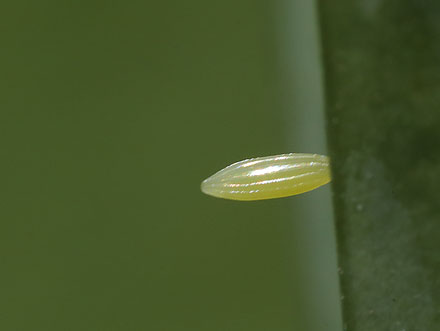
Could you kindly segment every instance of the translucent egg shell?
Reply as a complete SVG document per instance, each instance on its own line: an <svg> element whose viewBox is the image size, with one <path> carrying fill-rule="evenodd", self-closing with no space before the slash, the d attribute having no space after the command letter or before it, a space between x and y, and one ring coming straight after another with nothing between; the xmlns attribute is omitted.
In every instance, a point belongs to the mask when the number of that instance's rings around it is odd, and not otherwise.
<svg viewBox="0 0 440 331"><path fill-rule="evenodd" d="M250 201L285 197L302 193L312 190L327 183L331 180L329 161L328 157L316 154L291 153L286 154L248 159L233 164L219 171L202 182L201 186L201 190L206 194L220 198L236 200L243 200Z"/></svg>

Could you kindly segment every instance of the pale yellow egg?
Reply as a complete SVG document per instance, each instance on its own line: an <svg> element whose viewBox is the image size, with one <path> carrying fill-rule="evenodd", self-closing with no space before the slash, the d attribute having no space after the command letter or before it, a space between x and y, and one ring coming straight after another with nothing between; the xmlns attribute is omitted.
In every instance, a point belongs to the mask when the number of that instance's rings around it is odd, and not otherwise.
<svg viewBox="0 0 440 331"><path fill-rule="evenodd" d="M261 157L249 159L235 163L221 170L202 182L201 186L201 190L206 194L225 199L240 200L260 200L284 197L303 193L314 189L327 183L331 180L329 161L328 157L316 154L292 153L265 157Z"/></svg>

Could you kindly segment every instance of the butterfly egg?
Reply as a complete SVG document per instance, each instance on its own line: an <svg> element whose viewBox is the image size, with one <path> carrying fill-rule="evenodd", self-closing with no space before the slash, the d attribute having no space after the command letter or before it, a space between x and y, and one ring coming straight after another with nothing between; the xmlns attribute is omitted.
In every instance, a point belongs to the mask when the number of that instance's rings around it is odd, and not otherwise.
<svg viewBox="0 0 440 331"><path fill-rule="evenodd" d="M235 163L221 170L202 182L201 189L203 193L213 196L226 199L251 201L284 197L299 194L312 190L329 182L331 178L330 173L329 161L328 157L322 155L312 154L293 153L249 159Z"/></svg>

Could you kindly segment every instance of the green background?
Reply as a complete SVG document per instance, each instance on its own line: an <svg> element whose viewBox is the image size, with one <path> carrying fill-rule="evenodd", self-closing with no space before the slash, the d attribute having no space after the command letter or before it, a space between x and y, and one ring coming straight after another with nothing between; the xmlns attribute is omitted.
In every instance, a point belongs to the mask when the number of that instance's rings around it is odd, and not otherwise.
<svg viewBox="0 0 440 331"><path fill-rule="evenodd" d="M0 92L1 195L0 222L0 330L274 330L340 330L340 322L329 187L297 197L252 203L224 201L201 195L199 182L222 167L243 158L291 152L325 152L316 19L313 3L281 1L272 3L252 0L194 1L74 1L4 1L0 6L1 65Z"/></svg>

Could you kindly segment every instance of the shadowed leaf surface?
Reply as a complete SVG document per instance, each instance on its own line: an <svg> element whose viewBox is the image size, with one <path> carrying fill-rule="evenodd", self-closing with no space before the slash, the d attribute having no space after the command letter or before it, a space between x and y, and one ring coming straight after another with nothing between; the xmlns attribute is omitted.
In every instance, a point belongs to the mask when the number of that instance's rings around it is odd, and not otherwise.
<svg viewBox="0 0 440 331"><path fill-rule="evenodd" d="M440 324L440 138L440 3L435 1L344 1L337 2L320 1L326 77L328 131L330 155L332 161L333 183L345 329L354 331L373 330L440 330Z"/></svg>

